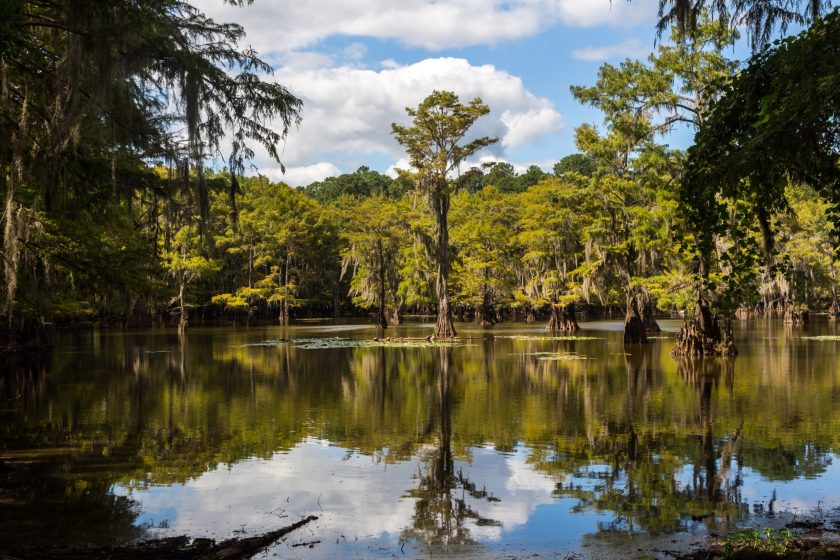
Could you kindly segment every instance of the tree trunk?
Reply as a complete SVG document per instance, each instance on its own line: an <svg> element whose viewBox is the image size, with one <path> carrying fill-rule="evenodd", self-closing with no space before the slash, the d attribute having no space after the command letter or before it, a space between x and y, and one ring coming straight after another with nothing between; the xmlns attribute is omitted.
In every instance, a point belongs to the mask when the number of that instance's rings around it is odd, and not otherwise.
<svg viewBox="0 0 840 560"><path fill-rule="evenodd" d="M830 321L835 322L840 321L840 305L836 299L834 299L828 311L828 317Z"/></svg>
<svg viewBox="0 0 840 560"><path fill-rule="evenodd" d="M553 332L574 333L580 328L576 320L574 303L563 306L553 301L550 306L550 319L545 329Z"/></svg>
<svg viewBox="0 0 840 560"><path fill-rule="evenodd" d="M433 204L435 212L438 237L437 242L437 276L436 287L438 303L438 314L433 336L437 338L451 338L457 336L453 323L449 297L448 279L450 270L448 230L449 195L436 191L433 195Z"/></svg>
<svg viewBox="0 0 840 560"><path fill-rule="evenodd" d="M378 263L379 267L378 276L378 302L377 313L375 321L378 337L382 336L384 329L388 327L388 322L386 318L385 308L386 300L386 285L385 281L386 271L382 245L381 240L378 240Z"/></svg>
<svg viewBox="0 0 840 560"><path fill-rule="evenodd" d="M391 325L397 326L401 324L403 320L402 313L402 302L397 302L396 306L392 309L390 314L389 321Z"/></svg>
<svg viewBox="0 0 840 560"><path fill-rule="evenodd" d="M648 342L644 323L638 309L637 299L635 295L628 297L624 329L624 344L642 344Z"/></svg>
<svg viewBox="0 0 840 560"><path fill-rule="evenodd" d="M695 309L695 317L688 320L677 336L676 343L671 353L676 356L734 356L738 353L732 339L731 323L722 331L716 317L712 315L711 310L699 297Z"/></svg>
<svg viewBox="0 0 840 560"><path fill-rule="evenodd" d="M496 318L496 314L489 294L485 289L482 303L475 309L475 320L478 325L484 327L488 327L492 326L497 322Z"/></svg>
<svg viewBox="0 0 840 560"><path fill-rule="evenodd" d="M179 307L180 313L178 329L180 333L184 332L187 326L187 319L185 303L185 299L184 295L185 287L183 280L179 284Z"/></svg>
<svg viewBox="0 0 840 560"><path fill-rule="evenodd" d="M333 317L335 321L341 317L340 287L341 285L340 276L340 272L336 274L336 279L333 294Z"/></svg>
<svg viewBox="0 0 840 560"><path fill-rule="evenodd" d="M645 333L658 333L662 331L656 320L654 314L654 304L648 296L644 296L640 315Z"/></svg>
<svg viewBox="0 0 840 560"><path fill-rule="evenodd" d="M282 287L284 294L281 303L281 310L279 318L279 324L282 326L289 326L289 308L288 299L290 295L288 292L289 279L290 273L289 271L290 267L290 255L287 253L286 257L283 264L283 270Z"/></svg>
<svg viewBox="0 0 840 560"><path fill-rule="evenodd" d="M786 325L799 326L803 326L807 325L809 318L809 310L804 306L788 305L785 311L784 322Z"/></svg>

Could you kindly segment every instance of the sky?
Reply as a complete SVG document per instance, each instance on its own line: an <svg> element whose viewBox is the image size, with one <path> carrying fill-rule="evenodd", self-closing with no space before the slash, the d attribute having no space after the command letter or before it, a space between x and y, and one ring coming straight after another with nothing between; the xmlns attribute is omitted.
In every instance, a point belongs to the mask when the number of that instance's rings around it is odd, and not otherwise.
<svg viewBox="0 0 840 560"><path fill-rule="evenodd" d="M245 7L229 6L218 0L196 0L192 3L214 20L242 24L247 35L241 46L251 46L276 69L273 77L303 101L302 123L288 134L281 156L286 172L263 152L254 159L259 173L296 187L363 167L393 174L395 168L408 168L405 152L391 135L391 123L410 124L404 108L415 107L434 90L452 90L465 102L479 95L492 111L474 124L471 134L498 137L500 142L482 151L472 164L506 160L520 172L535 164L548 171L563 157L575 152L574 129L584 122L602 123L599 111L576 103L570 93L570 85L592 85L603 62L617 64L626 58L644 58L655 49L657 0L308 0L257 0ZM692 135L685 131L664 140L675 147L686 147Z"/></svg>

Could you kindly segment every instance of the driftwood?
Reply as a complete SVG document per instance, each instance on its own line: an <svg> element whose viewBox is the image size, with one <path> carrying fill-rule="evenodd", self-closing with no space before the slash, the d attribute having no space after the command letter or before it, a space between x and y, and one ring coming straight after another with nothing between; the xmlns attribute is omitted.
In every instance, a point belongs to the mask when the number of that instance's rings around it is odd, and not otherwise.
<svg viewBox="0 0 840 560"><path fill-rule="evenodd" d="M163 559L182 560L242 560L251 558L276 541L291 532L317 519L317 516L309 516L289 526L257 536L244 538L233 538L217 543L211 539L198 538L193 540L183 536L139 542L134 544L114 547L86 547L62 549L54 548L49 549L30 547L14 549L0 550L0 559L5 560L155 560Z"/></svg>

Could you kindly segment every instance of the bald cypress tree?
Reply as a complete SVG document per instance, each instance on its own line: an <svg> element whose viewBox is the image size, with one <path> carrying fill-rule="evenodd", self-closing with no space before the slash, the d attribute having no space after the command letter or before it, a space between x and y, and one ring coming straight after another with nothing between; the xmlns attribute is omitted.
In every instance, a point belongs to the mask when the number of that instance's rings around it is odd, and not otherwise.
<svg viewBox="0 0 840 560"><path fill-rule="evenodd" d="M231 177L226 186L234 203L239 179L258 146L279 162L278 144L298 121L301 102L285 88L266 77L272 70L253 50L238 45L245 34L241 26L215 22L184 1L152 0L141 2L65 0L3 2L0 27L0 191L2 198L3 272L4 282L0 313L11 325L14 319L48 321L59 305L56 295L67 286L86 285L90 290L127 282L132 269L108 260L119 257L126 243L115 243L113 256L101 230L105 215L114 220L114 211L125 212L125 220L138 228L137 204L144 198L165 198L176 192L188 193L195 209L176 208L184 222L197 221L203 234L209 211L208 181L204 176L205 161L210 157L224 158ZM168 174L156 173L149 163L164 165Z"/></svg>
<svg viewBox="0 0 840 560"><path fill-rule="evenodd" d="M449 275L451 270L448 219L451 197L460 185L456 179L461 163L480 149L496 142L495 138L483 137L461 144L470 128L478 118L489 113L489 107L478 97L466 104L460 103L458 96L451 92L434 91L416 109L406 108L406 112L414 120L411 127L392 124L392 132L399 143L404 146L409 156L411 165L416 171L415 180L418 190L424 197L435 221L435 239L433 251L436 264L436 289L438 304L438 315L434 333L434 337L447 338L456 336L450 304Z"/></svg>

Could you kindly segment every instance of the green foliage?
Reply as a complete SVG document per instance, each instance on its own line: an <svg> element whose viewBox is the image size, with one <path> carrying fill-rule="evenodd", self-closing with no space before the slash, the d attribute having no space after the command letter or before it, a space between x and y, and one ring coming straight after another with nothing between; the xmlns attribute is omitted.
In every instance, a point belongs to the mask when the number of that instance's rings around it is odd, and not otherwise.
<svg viewBox="0 0 840 560"><path fill-rule="evenodd" d="M591 177L595 171L595 163L588 155L581 153L567 155L554 165L553 170L554 175L558 178L562 178L568 173L574 173L586 177Z"/></svg>
<svg viewBox="0 0 840 560"><path fill-rule="evenodd" d="M747 29L754 50L764 48L776 27L784 34L790 25L804 25L812 23L825 14L832 6L832 0L797 0L789 2L774 3L757 0L747 1L739 0L659 0L659 20L656 28L661 35L670 25L682 35L695 33L702 15L708 10L715 16L715 24L722 28L743 26Z"/></svg>
<svg viewBox="0 0 840 560"><path fill-rule="evenodd" d="M550 303L566 305L575 301L581 296L580 278L577 272L584 246L583 233L588 214L581 211L586 199L581 187L572 183L567 183L551 178L524 192L518 198L520 217L518 241L523 248L520 259L522 266L521 287L525 301L532 308L538 309Z"/></svg>
<svg viewBox="0 0 840 560"><path fill-rule="evenodd" d="M400 198L410 186L405 181L392 179L386 175L370 170L367 166L362 166L352 173L344 174L337 177L330 177L318 182L311 183L302 190L307 194L322 203L333 202L345 195L364 198L376 195Z"/></svg>
<svg viewBox="0 0 840 560"><path fill-rule="evenodd" d="M299 191L281 183L272 183L262 176L243 180L243 190L236 222L225 212L225 234L216 237L217 246L227 253L232 270L235 262L244 268L245 275L232 278L234 293L221 294L215 302L234 309L247 309L251 312L267 307L280 308L280 321L287 321L290 310L318 297L318 291L337 281L339 260L339 241L333 217L316 202Z"/></svg>
<svg viewBox="0 0 840 560"><path fill-rule="evenodd" d="M702 239L704 253L712 253L713 234L726 232L727 208L732 204L742 204L761 228L765 252L768 259L774 250L772 215L787 211L789 204L785 191L790 183L810 185L829 203L835 228L840 220L835 214L840 198L840 171L837 139L840 135L838 112L840 105L840 75L836 63L840 49L840 11L835 10L798 36L781 42L752 58L748 66L731 81L709 117L697 134L695 145L689 151L686 173L680 192L688 217L698 230L706 232Z"/></svg>
<svg viewBox="0 0 840 560"><path fill-rule="evenodd" d="M239 47L245 33L240 26L214 22L188 3L172 0L130 3L108 0L83 6L76 1L34 2L3 2L0 47L0 191L2 202L3 299L0 314L11 320L15 312L47 322L66 302L49 300L64 298L89 301L93 307L110 307L116 299L136 300L159 288L161 236L165 251L181 226L198 219L199 234L206 242L211 196L223 187L234 200L239 179L258 147L280 163L279 146L289 128L299 122L300 100L270 78L271 68L252 49ZM210 179L204 168L206 157L223 157L228 164L229 180ZM201 268L198 261L179 263L174 253L167 255L169 271Z"/></svg>
<svg viewBox="0 0 840 560"><path fill-rule="evenodd" d="M778 530L770 528L762 529L744 528L726 537L724 541L724 552L727 557L745 557L751 554L760 554L781 557L797 551L801 548L801 541L790 528Z"/></svg>
<svg viewBox="0 0 840 560"><path fill-rule="evenodd" d="M338 213L343 224L342 238L345 244L342 253L342 276L352 270L350 290L354 303L364 308L378 307L380 325L385 326L385 307L398 308L402 306L397 291L399 283L398 269L400 248L408 234L398 204L380 195L360 200L348 198L340 200Z"/></svg>
<svg viewBox="0 0 840 560"><path fill-rule="evenodd" d="M460 103L458 96L453 93L444 91L435 91L421 102L417 109L406 108L406 112L413 120L411 128L393 123L391 128L396 140L405 147L410 159L410 164L418 173L418 185L423 191L450 192L450 175L458 170L462 162L482 148L495 143L497 139L486 137L475 139L464 144L460 144L475 121L480 117L489 113L489 107L479 98L474 99L465 105Z"/></svg>
<svg viewBox="0 0 840 560"><path fill-rule="evenodd" d="M469 309L482 309L487 315L511 300L516 289L516 276L517 256L520 248L512 232L516 231L518 215L515 197L501 192L495 187L489 186L473 195L463 192L453 199L452 218L452 245L456 256L453 268L454 302Z"/></svg>

